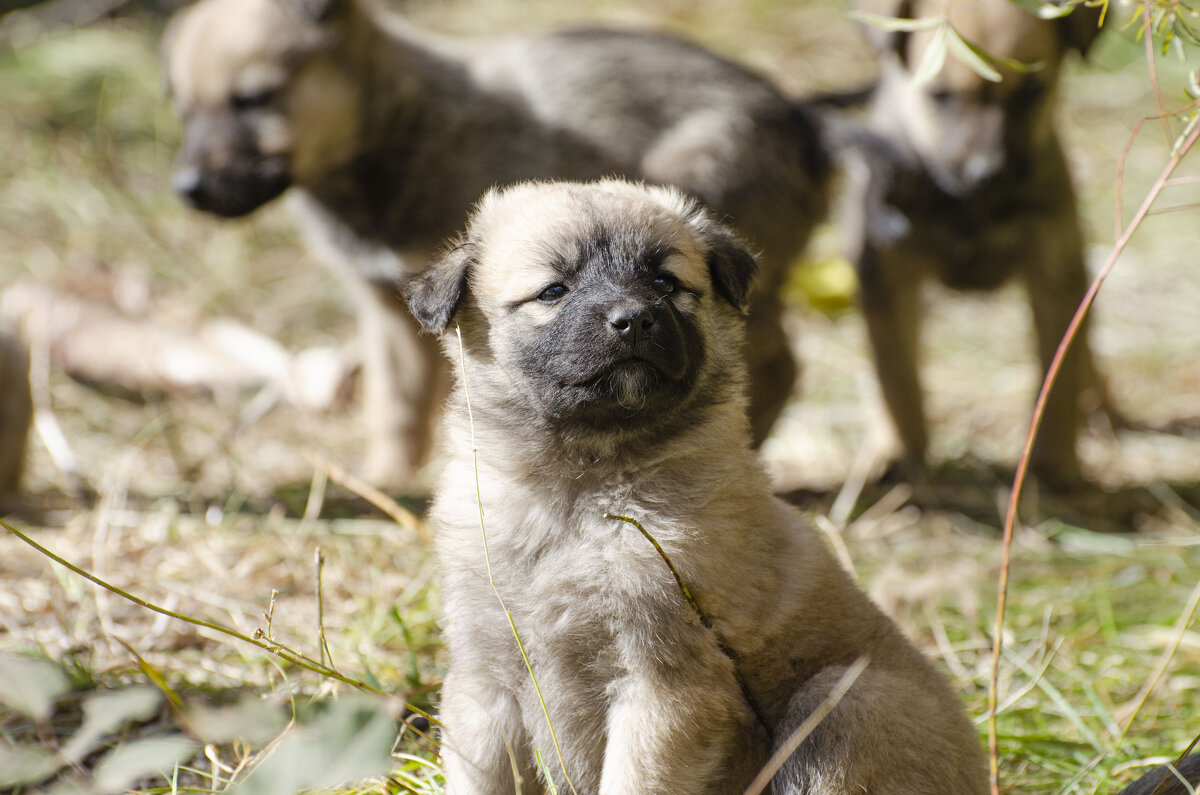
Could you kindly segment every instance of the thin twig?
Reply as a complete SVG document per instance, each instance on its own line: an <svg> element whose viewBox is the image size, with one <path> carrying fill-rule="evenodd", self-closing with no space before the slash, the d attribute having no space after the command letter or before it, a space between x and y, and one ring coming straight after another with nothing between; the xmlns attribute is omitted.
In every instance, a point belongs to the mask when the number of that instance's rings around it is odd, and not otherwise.
<svg viewBox="0 0 1200 795"><path fill-rule="evenodd" d="M1154 94L1157 108L1168 146L1172 143L1172 135L1169 121L1166 115L1165 106L1158 75L1154 51L1152 29L1150 15L1150 0L1143 0L1141 8L1143 23L1143 35L1145 50L1145 57Z"/></svg>
<svg viewBox="0 0 1200 795"><path fill-rule="evenodd" d="M1018 463L1009 498L1004 528L997 598L997 609L993 642L993 656L988 695L989 778L992 795L999 795L998 735L996 726L998 685L1011 555L1011 548L1021 491L1027 475L1033 447L1043 416L1047 399L1061 369L1063 361L1097 295L1100 288L1175 169L1200 136L1200 126L1193 126L1186 136L1174 146L1165 166L1145 197L1131 221L1116 241L1107 260L1093 281L1076 311L1057 349L1038 394L1022 453ZM1120 168L1124 168L1124 156ZM1140 121L1134 135L1141 126Z"/></svg>
<svg viewBox="0 0 1200 795"><path fill-rule="evenodd" d="M327 485L329 478L325 470L319 466L315 466L313 472L308 496L301 520L302 524L309 525L319 519L323 508Z"/></svg>
<svg viewBox="0 0 1200 795"><path fill-rule="evenodd" d="M318 546L315 552L315 567L318 633L320 661L323 664L334 665L325 634L324 619L323 588L323 569L325 561L322 550Z"/></svg>
<svg viewBox="0 0 1200 795"><path fill-rule="evenodd" d="M768 785L772 777L801 744L839 703L869 664L869 656L863 655L850 665L825 698L777 750L745 791L744 795L759 795Z"/></svg>
<svg viewBox="0 0 1200 795"><path fill-rule="evenodd" d="M1200 207L1200 203L1189 203L1182 205L1176 205L1158 209L1152 211L1147 215L1154 216L1169 214L1175 212L1194 210Z"/></svg>
<svg viewBox="0 0 1200 795"><path fill-rule="evenodd" d="M336 464L316 453L310 451L306 455L314 465L319 468L335 483L362 497L389 516L396 524L415 532L427 541L433 541L432 536L419 517L377 488L355 476Z"/></svg>
<svg viewBox="0 0 1200 795"><path fill-rule="evenodd" d="M494 594L508 621L537 696L551 736L563 775L573 793L578 794L566 768L565 762L553 723L550 717L544 697L513 617L495 583L487 536L479 476L478 451L465 362L465 351L462 341L461 329L456 323L455 330L458 340L461 374L471 436L471 448L479 522L489 583Z"/></svg>
<svg viewBox="0 0 1200 795"><path fill-rule="evenodd" d="M268 641L273 642L273 620L276 601L279 593L278 590L273 588L269 600L268 610L263 614L267 624L265 635Z"/></svg>

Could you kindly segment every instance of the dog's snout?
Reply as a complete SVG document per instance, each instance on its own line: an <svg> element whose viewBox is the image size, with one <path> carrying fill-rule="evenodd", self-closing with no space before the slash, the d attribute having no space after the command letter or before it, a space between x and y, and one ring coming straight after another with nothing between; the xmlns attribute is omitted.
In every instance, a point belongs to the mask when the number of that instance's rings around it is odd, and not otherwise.
<svg viewBox="0 0 1200 795"><path fill-rule="evenodd" d="M631 345L635 343L650 330L654 323L654 317L651 307L641 304L623 303L610 308L608 314L608 322L617 335Z"/></svg>
<svg viewBox="0 0 1200 795"><path fill-rule="evenodd" d="M201 170L195 167L187 167L179 170L173 178L173 186L176 192L194 205L200 200L203 190L203 180Z"/></svg>

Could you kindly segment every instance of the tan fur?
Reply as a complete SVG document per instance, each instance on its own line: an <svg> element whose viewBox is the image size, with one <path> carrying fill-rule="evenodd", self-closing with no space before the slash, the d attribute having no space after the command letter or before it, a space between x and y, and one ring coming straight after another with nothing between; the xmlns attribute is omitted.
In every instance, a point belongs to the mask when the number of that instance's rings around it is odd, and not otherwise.
<svg viewBox="0 0 1200 795"><path fill-rule="evenodd" d="M565 789L548 730L506 618L488 582L480 506L496 585L522 637L562 748L566 769L579 793L741 793L768 757L821 701L849 665L865 654L871 663L848 694L775 778L771 792L783 794L970 795L987 791L981 748L950 685L860 590L797 511L771 495L770 482L750 447L740 349L739 289L754 265L708 214L677 192L610 181L594 184L528 184L489 194L452 252L410 287L413 309L433 330L443 329L446 354L458 365L460 328L466 374L454 390L445 420L448 461L431 511L442 569L445 640L450 662L441 701L448 794L542 792L533 756L537 750ZM608 362L607 335L621 332L612 310L643 295L645 278L677 280L657 301L651 332L674 316L702 352L686 393L664 404L655 397L671 380L663 374L642 398L649 407L599 425L545 412L559 386L541 374L547 357L577 353ZM714 626L706 629L686 603L663 561L637 529L605 513L634 517L660 542ZM665 248L671 253L648 267L635 252ZM567 297L546 301L547 287L562 283ZM680 344L668 335L654 345ZM589 340L579 352L570 341Z"/></svg>
<svg viewBox="0 0 1200 795"><path fill-rule="evenodd" d="M24 469L27 439L32 422L33 408L29 380L29 360L27 350L13 337L0 330L0 494L14 492L18 489Z"/></svg>
<svg viewBox="0 0 1200 795"><path fill-rule="evenodd" d="M827 162L812 115L756 75L676 38L627 31L571 30L469 41L436 37L376 11L367 0L202 0L176 16L165 38L171 96L186 126L177 186L197 207L228 216L243 215L289 188L312 249L342 272L356 299L364 344L364 406L371 448L365 469L375 481L403 485L431 448L430 423L444 394L446 375L437 347L422 339L395 294L401 276L424 269L443 241L462 227L472 203L491 186L532 178L592 178L619 175L680 187L728 216L762 254L764 275L752 312L752 410L756 440L762 441L789 395L796 370L780 321L782 306L778 294L785 272L824 209Z"/></svg>
<svg viewBox="0 0 1200 795"><path fill-rule="evenodd" d="M1002 81L990 82L952 56L928 85L916 86L912 79L934 35L929 31L874 37L881 54L882 77L870 103L869 134L862 138L867 171L850 179L851 213L847 225L860 275L861 299L884 396L910 461L923 464L928 441L919 374L920 285L930 275L957 289L987 290L1016 275L1028 289L1042 366L1047 367L1087 285L1082 236L1070 174L1053 121L1060 64L1069 48L1085 49L1096 34L1097 9L1077 8L1067 20L1041 21L1007 0L974 0L968 3L882 0L862 3L873 11L921 18L947 12L954 29L992 55L1041 66L1024 74L1001 66ZM1034 467L1051 485L1070 486L1081 479L1076 446L1083 390L1098 386L1085 326L1050 398L1034 456Z"/></svg>

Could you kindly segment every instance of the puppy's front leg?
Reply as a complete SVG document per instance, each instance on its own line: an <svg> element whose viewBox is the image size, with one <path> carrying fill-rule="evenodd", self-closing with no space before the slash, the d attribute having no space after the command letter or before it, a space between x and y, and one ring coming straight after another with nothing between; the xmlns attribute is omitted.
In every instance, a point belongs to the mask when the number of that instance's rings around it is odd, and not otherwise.
<svg viewBox="0 0 1200 795"><path fill-rule="evenodd" d="M452 668L445 679L439 716L442 724L442 763L445 774L447 795L511 795L534 790L537 782L536 773L528 763L528 743L516 701L511 695L499 690L484 677L469 673L464 676Z"/></svg>
<svg viewBox="0 0 1200 795"><path fill-rule="evenodd" d="M614 698L608 714L606 747L600 790L601 795L633 795L637 793L711 793L740 792L761 762L761 751L755 748L753 719L728 666L721 665L723 676L697 675L698 671L648 671L629 675L613 686ZM695 660L689 666L699 666L705 661Z"/></svg>

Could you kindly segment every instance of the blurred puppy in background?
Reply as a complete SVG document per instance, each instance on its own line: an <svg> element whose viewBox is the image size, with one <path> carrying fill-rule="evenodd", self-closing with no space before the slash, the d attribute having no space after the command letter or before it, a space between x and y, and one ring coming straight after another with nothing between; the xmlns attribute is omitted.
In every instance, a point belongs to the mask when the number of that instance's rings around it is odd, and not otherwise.
<svg viewBox="0 0 1200 795"><path fill-rule="evenodd" d="M805 107L784 97L767 81L700 48L664 35L591 29L465 42L436 37L376 13L365 0L202 0L175 18L164 39L170 95L186 127L176 187L194 207L224 216L243 216L291 187L311 246L324 258L339 264L356 293L364 351L364 403L370 449L365 472L378 483L403 483L431 447L430 423L443 395L446 370L432 340L417 336L417 326L395 293L400 275L425 269L441 242L462 228L471 204L491 186L531 178L593 178L619 175L680 187L730 219L760 253L764 276L750 303L751 412L756 440L764 439L790 392L796 370L780 321L778 287L824 209L827 163L816 125Z"/></svg>
<svg viewBox="0 0 1200 795"><path fill-rule="evenodd" d="M1028 291L1042 366L1047 367L1088 285L1080 223L1068 165L1053 122L1057 88L1063 57L1071 50L1085 51L1098 33L1099 8L1080 7L1061 20L1040 20L1009 0L982 0L947 4L931 0L867 1L859 7L888 16L917 19L947 13L954 30L992 56L1030 65L1021 71L995 63L1002 80L991 82L951 55L929 83L915 86L913 76L934 39L933 30L904 33L871 32L881 58L882 75L869 101L869 133L858 138L865 166L848 179L851 210L847 226L860 279L861 300L884 398L910 463L923 465L928 443L918 357L922 280L930 275L955 290L991 290L1016 275ZM1033 459L1036 472L1050 485L1071 486L1081 479L1076 447L1083 392L1098 383L1085 325L1066 361L1048 403Z"/></svg>
<svg viewBox="0 0 1200 795"><path fill-rule="evenodd" d="M32 422L33 410L29 378L29 356L23 345L13 336L0 329L0 495L17 492L24 469L27 441Z"/></svg>
<svg viewBox="0 0 1200 795"><path fill-rule="evenodd" d="M814 711L856 659L870 662L842 700L776 775L772 791L781 795L869 793L968 795L987 792L982 748L958 698L945 679L860 590L798 511L771 495L771 483L753 451L745 407L742 333L756 261L711 214L676 190L609 182L526 184L487 194L456 247L408 287L414 314L434 333L461 328L463 371L444 418L449 457L431 510L443 580L444 637L450 662L442 693L443 758L448 794L542 792L535 752L555 748L498 594L513 617L543 692L574 790L583 793L742 793L771 753ZM633 518L655 537L711 624L701 622L650 540L611 513ZM459 362L459 337L443 333L447 355ZM488 559L481 534L481 503L486 522Z"/></svg>

